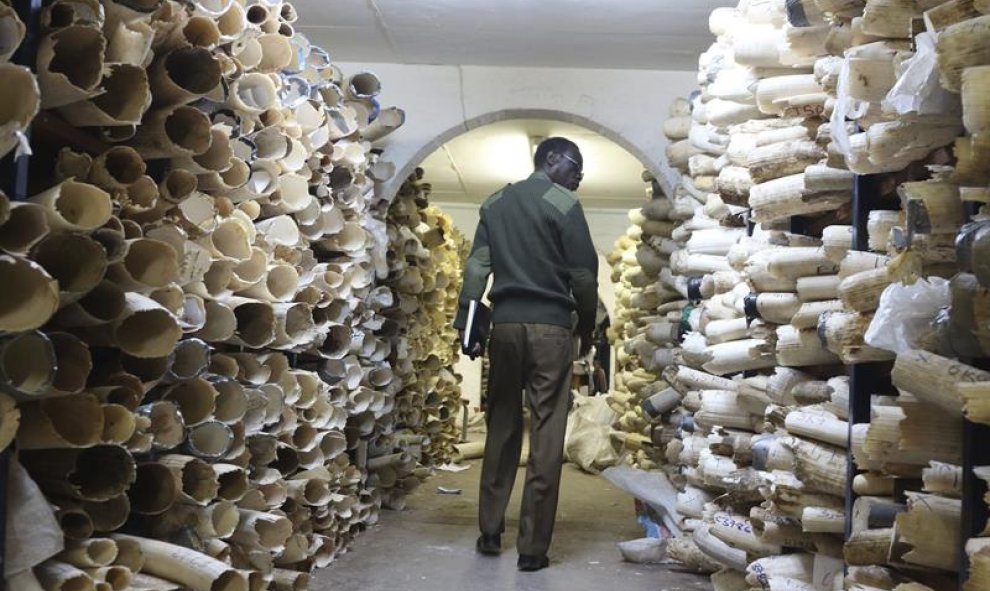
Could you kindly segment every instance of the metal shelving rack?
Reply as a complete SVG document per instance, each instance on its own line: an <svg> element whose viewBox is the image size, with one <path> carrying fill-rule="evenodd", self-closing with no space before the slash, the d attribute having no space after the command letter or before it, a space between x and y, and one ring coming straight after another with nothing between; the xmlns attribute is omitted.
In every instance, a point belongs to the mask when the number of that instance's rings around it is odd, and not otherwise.
<svg viewBox="0 0 990 591"><path fill-rule="evenodd" d="M963 419L962 497L961 501L960 560L958 575L960 590L968 577L969 561L964 549L968 539L980 535L990 519L990 512L984 498L988 486L973 473L974 466L990 465L990 426L977 424ZM850 384L849 418L850 432L847 454L848 472L846 487L846 538L851 534L852 510L856 497L852 489L853 479L858 472L852 453L852 425L869 422L872 395L898 395L890 379L891 362L848 365ZM881 193L881 177L877 175L861 175L856 177L852 205L853 227L852 246L854 250L868 251L867 221L870 211L889 208L893 203L883 203ZM894 492L902 503L905 490L920 490L921 482L901 479ZM967 363L983 369L990 369L990 359L967 360Z"/></svg>
<svg viewBox="0 0 990 591"><path fill-rule="evenodd" d="M969 561L964 547L970 538L979 536L990 519L990 511L983 496L988 492L987 483L975 476L973 467L990 465L990 426L975 423L963 418L963 429L962 486L963 493L961 511L960 548L959 572L960 590L969 576ZM968 364L983 370L990 370L990 358L967 360ZM967 215L970 219L979 212L979 203L965 203Z"/></svg>
<svg viewBox="0 0 990 591"><path fill-rule="evenodd" d="M853 490L853 479L859 471L852 453L852 425L870 422L872 395L896 395L896 391L890 381L890 362L870 362L850 365L846 366L849 379L849 435L847 449L846 510L846 540L852 533L852 523L853 507L857 496ZM852 206L852 226L851 249L858 251L868 251L868 218L871 211L883 208L880 192L880 178L873 175L857 175L854 184Z"/></svg>
<svg viewBox="0 0 990 591"><path fill-rule="evenodd" d="M969 560L964 548L968 540L981 534L990 517L987 504L983 498L987 491L987 484L973 474L973 467L990 464L990 426L973 423L964 419L963 428L962 497L961 520L961 546L959 575L960 589L969 576ZM977 363L986 368L990 363Z"/></svg>

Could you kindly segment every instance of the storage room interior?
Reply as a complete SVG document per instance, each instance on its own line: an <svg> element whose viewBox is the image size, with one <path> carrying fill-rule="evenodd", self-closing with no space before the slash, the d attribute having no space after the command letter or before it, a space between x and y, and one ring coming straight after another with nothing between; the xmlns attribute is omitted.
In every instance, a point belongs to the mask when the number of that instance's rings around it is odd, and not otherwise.
<svg viewBox="0 0 990 591"><path fill-rule="evenodd" d="M990 1L978 0L0 0L0 243L0 561L5 591L591 590L736 591L990 591L990 83ZM481 206L508 185L543 188L544 225L564 261L562 220L579 219L580 237L598 256L595 335L573 333L574 360L567 357L559 499L546 481L545 411L528 404L518 462L490 403L489 380L512 371L493 361L496 339L480 357L463 348L460 321L502 238L478 237ZM512 492L499 532L482 531L497 463ZM566 304L583 321L577 269L567 268ZM528 551L531 533L549 522L550 550ZM543 387L531 373L517 397L534 401ZM576 173L580 186L565 186L560 170Z"/></svg>

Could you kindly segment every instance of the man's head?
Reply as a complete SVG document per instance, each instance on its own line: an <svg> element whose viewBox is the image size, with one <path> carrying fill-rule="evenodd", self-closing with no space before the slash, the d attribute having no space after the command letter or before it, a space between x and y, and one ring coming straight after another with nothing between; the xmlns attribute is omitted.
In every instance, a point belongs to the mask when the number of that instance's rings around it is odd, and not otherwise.
<svg viewBox="0 0 990 591"><path fill-rule="evenodd" d="M534 155L534 165L536 170L546 173L554 182L563 186L572 191L577 189L583 177L583 158L576 144L564 137L551 137L540 143Z"/></svg>

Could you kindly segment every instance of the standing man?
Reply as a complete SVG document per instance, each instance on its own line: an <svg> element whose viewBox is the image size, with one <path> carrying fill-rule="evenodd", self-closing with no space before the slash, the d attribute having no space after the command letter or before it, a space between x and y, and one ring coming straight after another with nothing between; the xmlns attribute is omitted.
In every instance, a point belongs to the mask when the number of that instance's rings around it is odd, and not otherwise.
<svg viewBox="0 0 990 591"><path fill-rule="evenodd" d="M536 571L548 566L547 552L551 542L558 500L573 357L573 336L576 327L582 356L591 346L596 313L598 259L581 205L574 193L583 178L583 159L577 146L566 138L554 137L540 143L534 157L535 171L524 181L510 184L487 199L480 208L480 220L466 268L455 327L463 332L470 300L482 300L489 274L495 274L489 300L493 303L488 394L487 435L481 480L479 516L481 534L476 545L478 552L492 555L500 553L505 514L515 479L523 438L522 392L526 397L531 413L530 453L521 510L517 544L519 570Z"/></svg>

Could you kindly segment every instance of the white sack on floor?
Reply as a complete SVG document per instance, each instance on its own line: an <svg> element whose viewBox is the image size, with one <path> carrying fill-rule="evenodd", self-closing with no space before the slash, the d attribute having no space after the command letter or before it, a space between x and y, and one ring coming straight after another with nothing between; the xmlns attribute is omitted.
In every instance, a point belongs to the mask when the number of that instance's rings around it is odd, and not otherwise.
<svg viewBox="0 0 990 591"><path fill-rule="evenodd" d="M657 538L647 537L618 543L619 550L624 560L628 562L644 564L656 564L663 563L666 556L666 541Z"/></svg>
<svg viewBox="0 0 990 591"><path fill-rule="evenodd" d="M565 442L565 458L588 472L596 474L603 469L616 464L619 458L610 441L611 425L618 419L617 415L607 404L604 396L598 397L584 396L574 393L574 410L569 414Z"/></svg>

